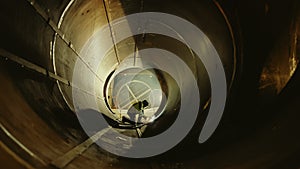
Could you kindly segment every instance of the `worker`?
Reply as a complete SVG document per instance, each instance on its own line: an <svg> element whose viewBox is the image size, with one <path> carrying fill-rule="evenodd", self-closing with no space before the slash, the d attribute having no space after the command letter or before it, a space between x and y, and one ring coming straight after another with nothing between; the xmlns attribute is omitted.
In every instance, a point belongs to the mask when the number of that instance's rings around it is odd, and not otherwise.
<svg viewBox="0 0 300 169"><path fill-rule="evenodd" d="M147 100L142 100L144 101L138 101L138 102L133 104L129 109L127 113L129 117L129 119L126 119L126 117L123 118L123 121L129 122L129 123L137 125L138 124L143 124L142 119L146 119L145 114L144 116L144 112L145 108L149 106L149 104Z"/></svg>

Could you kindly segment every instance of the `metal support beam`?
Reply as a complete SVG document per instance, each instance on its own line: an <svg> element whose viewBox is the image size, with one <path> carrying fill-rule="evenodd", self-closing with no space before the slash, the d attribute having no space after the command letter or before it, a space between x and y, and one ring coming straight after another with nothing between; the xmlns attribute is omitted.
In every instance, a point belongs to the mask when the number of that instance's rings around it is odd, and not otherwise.
<svg viewBox="0 0 300 169"><path fill-rule="evenodd" d="M117 46L115 42L116 41L115 38L112 26L111 25L110 19L108 13L106 2L107 1L103 0L103 4L105 11L105 13L108 24L110 31L111 36L113 45L114 45L114 50L116 58L118 63L120 64L120 60L118 52Z"/></svg>
<svg viewBox="0 0 300 169"><path fill-rule="evenodd" d="M23 58L13 54L1 48L0 49L0 57L10 60L16 63L29 70L36 72L45 76L55 81L58 81L64 84L79 90L85 93L90 95L94 96L96 95L88 91L81 89L73 84L68 80L62 77L51 72L45 68L42 67L28 61L24 59ZM99 99L103 100L105 98L98 97L97 95L97 99Z"/></svg>

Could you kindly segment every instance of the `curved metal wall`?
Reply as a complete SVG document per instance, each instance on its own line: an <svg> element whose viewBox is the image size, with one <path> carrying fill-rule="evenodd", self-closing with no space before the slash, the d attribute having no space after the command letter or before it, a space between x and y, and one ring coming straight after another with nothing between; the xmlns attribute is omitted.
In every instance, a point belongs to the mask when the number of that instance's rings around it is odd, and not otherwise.
<svg viewBox="0 0 300 169"><path fill-rule="evenodd" d="M2 37L0 41L1 48L0 123L1 148L10 154L12 160L27 168L175 168L276 168L299 167L299 136L298 113L300 108L297 103L298 94L299 74L297 67L299 60L298 48L299 4L292 0L282 4L278 2L238 2L170 1L102 1L98 0L84 1L19 1L1 2L0 18L2 25L0 29ZM200 28L210 39L220 55L225 68L229 89L228 104L222 122L214 135L207 143L200 145L196 143L195 138L205 119L206 107L210 100L210 85L201 61L190 59L193 54L183 45L164 37L148 38L145 44L139 42L139 36L126 39L112 48L111 54L107 55L98 72L99 77L105 81L115 66L129 54L140 48L160 47L178 53L197 76L198 84L201 91L201 107L198 122L186 140L173 150L156 158L136 160L117 157L106 152L91 143L79 124L72 107L72 76L74 65L77 59L84 61L85 55L81 55L88 40L98 40L93 35L103 26L117 18L134 13L148 11L165 12L185 18ZM149 129L150 134L160 127L159 125ZM104 99L99 109L105 109ZM95 93L101 95L103 89ZM177 153L185 156L173 155ZM121 129L120 132L128 132Z"/></svg>

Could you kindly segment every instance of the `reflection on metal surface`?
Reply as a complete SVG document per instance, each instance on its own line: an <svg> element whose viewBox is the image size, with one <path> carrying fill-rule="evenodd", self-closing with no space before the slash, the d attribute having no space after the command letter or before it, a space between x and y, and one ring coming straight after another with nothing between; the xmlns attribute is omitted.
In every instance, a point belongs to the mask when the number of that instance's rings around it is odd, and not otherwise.
<svg viewBox="0 0 300 169"><path fill-rule="evenodd" d="M260 84L259 89L265 91L267 91L273 94L279 94L289 81L293 75L298 66L299 60L299 53L297 53L299 47L298 40L299 36L298 35L298 23L294 24L293 22L291 29L285 30L283 34L281 35L272 52L269 57L266 61L265 67L263 68L260 80Z"/></svg>
<svg viewBox="0 0 300 169"><path fill-rule="evenodd" d="M0 140L0 161L5 160L5 162L9 163L9 168L24 169L22 168L30 169L34 169L34 167L32 166L26 161L20 157L8 147L2 142ZM11 158L11 159L9 158L10 156ZM5 158L4 160L2 159Z"/></svg>
<svg viewBox="0 0 300 169"><path fill-rule="evenodd" d="M229 84L229 89L231 88L233 84L238 72L237 71L237 62L238 64L237 55L238 55L237 50L237 43L235 38L236 38L234 33L233 28L226 13L223 9L219 2L215 0L212 2L214 2L216 6L219 10L223 16L226 23L228 27L228 29L230 33L231 38L233 46L233 63L234 61L233 68L233 72L230 83ZM206 104L208 104L210 103L210 99L209 102L208 100Z"/></svg>
<svg viewBox="0 0 300 169"><path fill-rule="evenodd" d="M25 146L16 138L0 123L0 129L14 142L23 150L26 152L32 157L37 160L44 165L46 165L46 164L42 159L37 156Z"/></svg>
<svg viewBox="0 0 300 169"><path fill-rule="evenodd" d="M299 59L295 57L291 58L290 58L289 62L290 60L290 77L292 77L296 70L299 62Z"/></svg>
<svg viewBox="0 0 300 169"><path fill-rule="evenodd" d="M293 22L294 26L294 33L292 34L291 43L291 55L292 55L289 61L290 63L290 76L292 77L296 70L299 62L300 56L299 52L300 50L300 44L297 42L299 42L300 34L300 21L299 23L297 19L297 21L296 21ZM300 16L298 16L298 20L300 18Z"/></svg>

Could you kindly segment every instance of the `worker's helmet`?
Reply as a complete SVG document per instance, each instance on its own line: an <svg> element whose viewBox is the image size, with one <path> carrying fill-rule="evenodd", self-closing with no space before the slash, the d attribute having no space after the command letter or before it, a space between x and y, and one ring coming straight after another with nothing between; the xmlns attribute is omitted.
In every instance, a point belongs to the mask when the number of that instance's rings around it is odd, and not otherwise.
<svg viewBox="0 0 300 169"><path fill-rule="evenodd" d="M144 109L145 107L149 106L149 104L147 100L145 100L142 102L143 104Z"/></svg>

